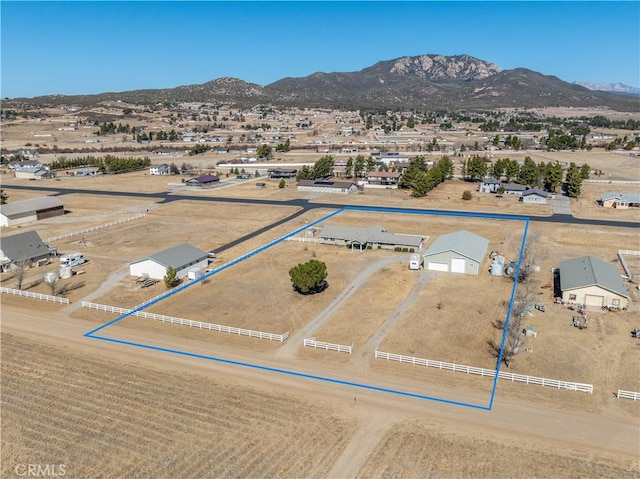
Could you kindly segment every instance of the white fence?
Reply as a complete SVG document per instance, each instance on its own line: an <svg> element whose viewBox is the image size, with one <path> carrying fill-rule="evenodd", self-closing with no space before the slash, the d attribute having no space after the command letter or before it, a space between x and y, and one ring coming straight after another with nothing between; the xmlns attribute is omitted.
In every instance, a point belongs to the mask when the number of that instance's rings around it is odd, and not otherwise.
<svg viewBox="0 0 640 479"><path fill-rule="evenodd" d="M86 228L72 232L56 236L43 240L44 243L47 243L66 238L76 236L95 231L120 224L136 220L145 217L145 214L138 215L95 226Z"/></svg>
<svg viewBox="0 0 640 479"><path fill-rule="evenodd" d="M0 287L0 292L15 295L36 299L48 301L63 304L69 304L69 299L61 297L36 293L4 287Z"/></svg>
<svg viewBox="0 0 640 479"><path fill-rule="evenodd" d="M635 401L640 399L640 392L618 390L617 394L616 395L617 398L622 398L631 399Z"/></svg>
<svg viewBox="0 0 640 479"><path fill-rule="evenodd" d="M496 374L495 370L480 368L437 361L382 352L375 350L375 358L379 358L406 363L465 373L492 377ZM533 384L562 389L585 392L593 394L593 385L555 380L511 373L500 371L499 378L513 381L524 382L528 384Z"/></svg>
<svg viewBox="0 0 640 479"><path fill-rule="evenodd" d="M282 334L275 334L220 325L198 321L172 317L150 313L142 311L135 311L134 316L156 320L173 324L177 324L201 329L205 329L225 333L283 342L289 337L289 332ZM132 310L82 301L82 307L120 314L126 314Z"/></svg>
<svg viewBox="0 0 640 479"><path fill-rule="evenodd" d="M309 347L318 348L328 350L332 350L340 352L346 352L352 354L354 346L354 342L349 346L341 345L332 343L322 342L316 341L315 338L305 338L303 341L304 346Z"/></svg>
<svg viewBox="0 0 640 479"><path fill-rule="evenodd" d="M286 238L287 241L301 242L304 243L321 243L322 239L318 238L306 237L304 237L291 236Z"/></svg>

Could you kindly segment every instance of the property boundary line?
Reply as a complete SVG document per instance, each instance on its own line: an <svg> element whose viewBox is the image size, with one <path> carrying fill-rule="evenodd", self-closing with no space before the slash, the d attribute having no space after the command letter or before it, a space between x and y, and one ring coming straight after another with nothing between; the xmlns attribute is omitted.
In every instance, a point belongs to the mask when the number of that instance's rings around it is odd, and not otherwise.
<svg viewBox="0 0 640 479"><path fill-rule="evenodd" d="M349 346L332 343L316 341L314 336L311 338L305 338L303 341L303 345L306 347L321 348L319 349L331 350L339 352L346 352L352 354L354 347L355 343L353 343Z"/></svg>
<svg viewBox="0 0 640 479"><path fill-rule="evenodd" d="M450 363L389 353L375 350L375 358L401 362L457 372L462 372L468 374L473 374L483 376L495 376L496 371L488 369ZM586 392L593 395L593 385L589 384L564 381L537 377L506 372L500 372L498 377L508 380L544 386L552 387L574 391ZM640 393L636 393L639 397Z"/></svg>
<svg viewBox="0 0 640 479"><path fill-rule="evenodd" d="M107 223L86 228L72 232L63 234L48 238L42 241L45 243L53 242L57 240L79 235L95 231L109 227L128 222L133 221L145 217L145 213L141 214L119 220L114 221Z"/></svg>
<svg viewBox="0 0 640 479"><path fill-rule="evenodd" d="M204 359L301 377L372 390L391 393L398 395L430 400L460 406L484 410L491 410L493 406L506 335L518 282L514 282L498 362L488 406L462 402L427 396L409 392L395 390L319 376L314 376L294 371L272 368L255 364L239 362L177 350L168 349L146 344L124 341L95 335L100 331L145 308L175 294L247 259L299 233L346 211L366 211L386 213L398 213L418 215L430 215L494 219L514 221L521 221L525 222L516 274L519 272L530 219L524 216L509 216L487 213L450 212L395 208L349 206L340 208L333 212L317 220L296 229L260 247L210 271L198 279L177 287L170 291L136 307L127 313L85 333L84 337L126 345Z"/></svg>
<svg viewBox="0 0 640 479"><path fill-rule="evenodd" d="M618 390L616 396L618 398L622 398L631 399L635 401L640 399L640 392L628 391L622 390Z"/></svg>
<svg viewBox="0 0 640 479"><path fill-rule="evenodd" d="M14 295L53 302L63 304L69 304L70 302L68 298L66 298L38 293L3 287L0 287L0 293L4 293Z"/></svg>
<svg viewBox="0 0 640 479"><path fill-rule="evenodd" d="M282 334L276 334L234 327L199 321L173 317L140 311L136 311L133 315L147 319L151 319L169 323L183 325L196 328L255 338L271 340L283 342L289 337L289 331ZM82 301L82 307L92 309L120 314L125 314L129 312L129 309L122 308Z"/></svg>

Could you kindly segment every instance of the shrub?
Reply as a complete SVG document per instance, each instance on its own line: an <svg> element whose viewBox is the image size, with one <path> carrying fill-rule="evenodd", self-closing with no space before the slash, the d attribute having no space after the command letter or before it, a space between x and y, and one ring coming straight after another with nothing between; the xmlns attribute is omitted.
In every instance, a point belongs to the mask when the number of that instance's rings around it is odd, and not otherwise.
<svg viewBox="0 0 640 479"><path fill-rule="evenodd" d="M465 190L462 195L462 199L467 201L472 199L472 195L471 191L467 190Z"/></svg>

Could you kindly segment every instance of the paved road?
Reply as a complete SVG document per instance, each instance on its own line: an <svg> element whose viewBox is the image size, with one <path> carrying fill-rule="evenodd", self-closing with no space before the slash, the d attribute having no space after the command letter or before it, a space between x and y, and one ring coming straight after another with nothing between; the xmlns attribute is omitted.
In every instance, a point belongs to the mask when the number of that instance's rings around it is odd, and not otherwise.
<svg viewBox="0 0 640 479"><path fill-rule="evenodd" d="M51 192L54 196L66 194L86 194L137 198L160 201L165 203L184 200L210 202L298 207L302 210L295 215L297 216L309 210L318 208L339 209L344 207L355 208L376 208L377 210L390 212L405 211L428 212L434 214L440 214L449 215L453 214L468 215L473 215L477 213L463 212L457 213L450 211L422 208L401 208L359 205L355 206L348 203L333 203L311 202L305 199L279 200L247 198L219 197L202 197L166 192L151 193L137 192L128 192L101 190L90 190L71 188L63 188L17 185L3 185L4 189L9 190L13 189ZM543 222L625 228L640 228L640 222L615 221L598 219L576 218L568 214L555 214L551 216L529 216L528 219L533 222ZM524 217L521 215L495 213L503 217L518 219ZM270 229L273 225L264 228Z"/></svg>

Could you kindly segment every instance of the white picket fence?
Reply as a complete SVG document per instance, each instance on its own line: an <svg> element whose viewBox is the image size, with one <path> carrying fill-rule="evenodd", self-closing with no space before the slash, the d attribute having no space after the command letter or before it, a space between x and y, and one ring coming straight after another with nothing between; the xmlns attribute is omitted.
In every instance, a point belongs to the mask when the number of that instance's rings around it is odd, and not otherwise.
<svg viewBox="0 0 640 479"><path fill-rule="evenodd" d="M63 304L70 304L69 299L61 297L31 292L9 288L4 287L0 287L0 293L5 293L25 297L58 303Z"/></svg>
<svg viewBox="0 0 640 479"><path fill-rule="evenodd" d="M173 324L177 324L186 326L237 335L283 342L289 337L289 331L282 334L275 334L227 326L180 318L178 318L141 311L135 311L134 316L156 320ZM119 314L125 314L132 311L128 309L93 303L83 301L81 307Z"/></svg>
<svg viewBox="0 0 640 479"><path fill-rule="evenodd" d="M431 360L383 352L375 350L375 358L383 359L424 366L464 373L484 376L495 377L496 372L493 370ZM585 392L593 395L593 385L555 380L511 373L501 371L498 378L502 379L533 384L567 390Z"/></svg>
<svg viewBox="0 0 640 479"><path fill-rule="evenodd" d="M43 242L46 243L54 242L54 241L84 234L120 224L136 220L145 217L145 214L140 214L138 215L118 220L103 224L90 227L64 234L45 239Z"/></svg>
<svg viewBox="0 0 640 479"><path fill-rule="evenodd" d="M616 395L617 398L622 398L631 399L635 401L640 399L640 392L628 391L622 390L618 390L617 394Z"/></svg>
<svg viewBox="0 0 640 479"><path fill-rule="evenodd" d="M322 342L316 341L315 338L305 338L303 341L304 346L309 347L318 348L328 350L332 350L340 352L346 352L352 354L354 346L354 342L349 346L341 345L332 343Z"/></svg>

